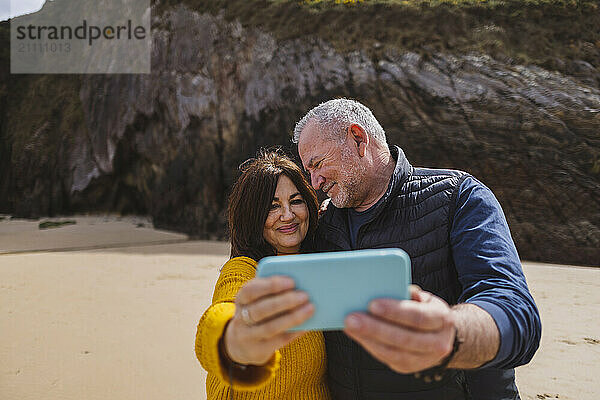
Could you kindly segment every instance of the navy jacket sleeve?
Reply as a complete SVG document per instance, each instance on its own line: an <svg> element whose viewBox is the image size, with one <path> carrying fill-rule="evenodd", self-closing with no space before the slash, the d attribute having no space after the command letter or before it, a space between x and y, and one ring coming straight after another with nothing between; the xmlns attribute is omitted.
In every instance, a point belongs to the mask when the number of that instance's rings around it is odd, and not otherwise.
<svg viewBox="0 0 600 400"><path fill-rule="evenodd" d="M538 348L541 335L541 323L538 310L527 285L518 254L510 233L508 225L500 205L490 189L474 178L469 176L461 184L456 199L456 206L450 236L454 260L462 288L459 303L469 303L479 306L490 314L498 327L500 334L500 348L495 358L484 367L511 368L528 363Z"/></svg>

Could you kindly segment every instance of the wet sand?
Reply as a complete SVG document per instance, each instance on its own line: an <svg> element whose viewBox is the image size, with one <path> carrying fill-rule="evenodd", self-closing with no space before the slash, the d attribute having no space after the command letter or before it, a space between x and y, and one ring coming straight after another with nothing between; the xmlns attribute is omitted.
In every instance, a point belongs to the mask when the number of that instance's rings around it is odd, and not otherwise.
<svg viewBox="0 0 600 400"><path fill-rule="evenodd" d="M0 220L0 371L0 398L25 400L34 399L88 400L103 399L203 399L205 374L194 356L194 339L197 321L210 303L213 287L222 264L226 261L229 247L225 242L187 241L184 235L154 230L145 218L76 217L77 224L42 231L37 228L39 221ZM596 315L600 307L600 269L549 265L524 262L524 270L541 312L544 326L542 345L531 364L516 370L522 399L555 398L577 400L595 400L600 398L600 320Z"/></svg>

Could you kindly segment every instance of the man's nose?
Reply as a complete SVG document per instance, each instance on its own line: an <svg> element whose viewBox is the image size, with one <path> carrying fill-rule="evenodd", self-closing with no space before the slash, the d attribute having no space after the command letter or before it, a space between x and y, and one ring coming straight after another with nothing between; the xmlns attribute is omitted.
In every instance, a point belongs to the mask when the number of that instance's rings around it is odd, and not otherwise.
<svg viewBox="0 0 600 400"><path fill-rule="evenodd" d="M316 173L311 173L311 183L313 187L315 190L319 190L325 181L325 179L320 175Z"/></svg>

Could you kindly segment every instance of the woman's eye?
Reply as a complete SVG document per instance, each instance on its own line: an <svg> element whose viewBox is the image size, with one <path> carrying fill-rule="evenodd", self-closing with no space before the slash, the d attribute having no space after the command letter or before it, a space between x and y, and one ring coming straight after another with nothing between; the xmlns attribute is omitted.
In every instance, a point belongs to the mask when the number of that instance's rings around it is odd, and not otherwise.
<svg viewBox="0 0 600 400"><path fill-rule="evenodd" d="M274 203L272 204L271 205L270 210L273 210L279 207L279 204L275 203Z"/></svg>
<svg viewBox="0 0 600 400"><path fill-rule="evenodd" d="M298 204L303 204L304 202L304 200L302 199L295 199L293 200L292 200L291 204L297 205Z"/></svg>

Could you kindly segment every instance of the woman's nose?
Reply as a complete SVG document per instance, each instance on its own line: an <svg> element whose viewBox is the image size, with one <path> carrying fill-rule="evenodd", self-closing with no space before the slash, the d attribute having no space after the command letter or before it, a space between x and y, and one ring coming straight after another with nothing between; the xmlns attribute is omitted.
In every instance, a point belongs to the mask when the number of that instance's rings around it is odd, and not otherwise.
<svg viewBox="0 0 600 400"><path fill-rule="evenodd" d="M296 216L289 205L288 206L284 206L282 209L282 213L280 217L282 221L286 221L291 220Z"/></svg>

